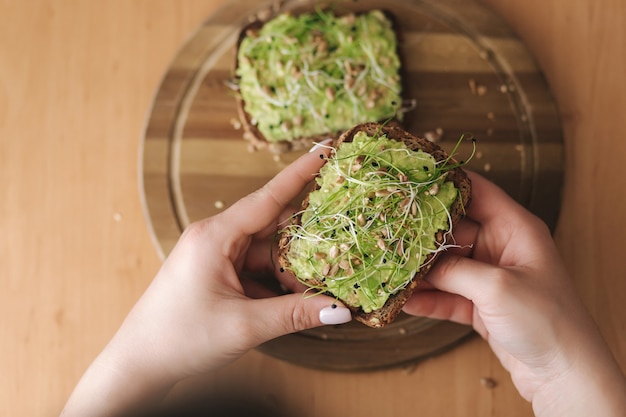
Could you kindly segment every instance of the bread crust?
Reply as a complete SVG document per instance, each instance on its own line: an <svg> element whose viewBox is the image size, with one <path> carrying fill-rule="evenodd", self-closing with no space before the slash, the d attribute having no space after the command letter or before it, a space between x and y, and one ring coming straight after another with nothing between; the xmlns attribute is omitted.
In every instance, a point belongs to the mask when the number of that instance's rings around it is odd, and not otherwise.
<svg viewBox="0 0 626 417"><path fill-rule="evenodd" d="M368 313L360 308L349 306L354 318L368 326L377 328L382 327L392 322L400 313L404 305L417 288L419 283L434 265L442 252L438 251L428 256L423 267L414 275L411 281L405 288L391 296L381 308ZM425 139L415 136L397 125L382 125L378 123L365 123L353 127L342 134L335 144L335 148L339 147L344 142L350 142L358 132L364 132L369 136L384 134L389 139L404 142L410 150L421 150L432 155L436 161L442 161L448 158L448 154L436 144ZM452 181L458 190L458 194L450 209L451 231L455 228L464 216L467 209L471 202L471 182L464 170L458 167L448 171L446 181ZM290 263L287 257L291 240L287 233L283 233L279 239L279 248L278 257L280 265L285 269L290 270ZM443 243L445 231L440 230L436 234L437 243ZM302 203L302 210L308 208L308 194ZM294 219L295 224L300 224L301 214ZM315 182L310 192L318 189L319 185ZM309 282L314 285L320 285L320 282Z"/></svg>

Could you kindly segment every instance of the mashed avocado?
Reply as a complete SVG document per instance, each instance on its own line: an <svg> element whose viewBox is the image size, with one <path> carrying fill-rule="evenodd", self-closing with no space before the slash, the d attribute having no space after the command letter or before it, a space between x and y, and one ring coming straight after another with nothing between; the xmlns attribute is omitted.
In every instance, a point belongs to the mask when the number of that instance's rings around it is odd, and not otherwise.
<svg viewBox="0 0 626 417"><path fill-rule="evenodd" d="M359 123L384 120L395 116L401 104L400 64L395 33L388 18L380 11L338 17L329 12L319 10L315 13L297 15L283 14L265 23L259 31L248 34L240 43L236 75L239 80L239 91L245 103L244 108L265 138L270 142L285 141L340 131Z"/></svg>
<svg viewBox="0 0 626 417"><path fill-rule="evenodd" d="M286 231L291 237L288 259L295 275L309 286L311 281L323 283L317 287L321 292L329 292L346 303L369 312L382 307L390 295L404 288L424 263L427 255L442 249L435 239L436 231L450 229L449 209L457 196L457 190L452 182L446 181L445 168L436 162L429 153L409 150L404 143L381 137L371 137L362 131L354 135L353 142L343 143L322 168L317 181L320 188L310 194L308 208L302 213L301 224L288 226Z"/></svg>

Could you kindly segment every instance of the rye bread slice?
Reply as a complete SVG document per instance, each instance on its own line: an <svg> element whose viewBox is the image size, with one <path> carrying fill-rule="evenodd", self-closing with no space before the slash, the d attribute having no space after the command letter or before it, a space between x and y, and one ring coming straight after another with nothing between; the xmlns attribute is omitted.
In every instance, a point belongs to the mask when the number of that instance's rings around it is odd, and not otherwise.
<svg viewBox="0 0 626 417"><path fill-rule="evenodd" d="M249 141L249 147L252 151L267 149L272 153L279 154L308 149L316 143L329 139L337 141L345 130L331 131L316 135L297 137L287 141L269 141L259 129L254 121L254 117L245 110L246 103L239 91L235 96L238 119L242 127L244 140ZM236 73L239 63L238 57L241 44L246 37L256 37L266 22L259 20L254 20L241 29L235 49L234 73ZM399 47L395 51L400 61L400 67L399 71L401 91L406 91L406 78L403 64L404 60ZM395 16L387 10L381 11L391 23L399 46L402 36L398 28ZM403 102L399 110L400 114L410 110L414 104ZM384 118L388 124L401 125L400 117ZM238 78L233 79L233 85L238 85ZM357 15L361 13L353 13Z"/></svg>
<svg viewBox="0 0 626 417"><path fill-rule="evenodd" d="M414 276L409 284L401 290L391 295L382 308L366 313L362 308L349 306L354 318L370 327L382 327L392 322L400 313L404 305L416 289L419 283L432 267L441 253L441 251L428 255L423 267ZM412 134L397 125L391 126L374 123L366 123L355 126L343 133L334 146L338 148L345 142L350 142L357 133L362 131L371 136L383 134L389 139L404 142L410 150L421 150L432 155L436 161L442 161L448 158L447 153L436 144ZM453 182L458 191L458 196L449 209L452 231L464 216L465 212L471 201L471 183L467 175L462 168L458 167L448 171L446 180ZM290 271L290 263L287 256L290 246L290 236L284 232L279 238L279 262L283 268ZM438 243L443 243L445 231L439 230L435 236ZM302 209L308 208L308 195L302 203ZM322 284L319 280L307 282L314 286L318 286ZM302 217L298 216L293 220L296 224L300 223ZM315 182L311 192L320 187Z"/></svg>

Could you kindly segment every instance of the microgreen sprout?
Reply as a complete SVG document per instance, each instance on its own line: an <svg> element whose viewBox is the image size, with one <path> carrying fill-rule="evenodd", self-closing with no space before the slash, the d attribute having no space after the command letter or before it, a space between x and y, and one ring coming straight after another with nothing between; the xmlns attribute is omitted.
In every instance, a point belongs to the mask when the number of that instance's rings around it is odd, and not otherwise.
<svg viewBox="0 0 626 417"><path fill-rule="evenodd" d="M350 305L361 307L367 312L381 307L391 295L407 286L417 271L433 259L429 256L453 246L451 207L459 192L447 177L448 172L462 164L449 157L438 162L427 152L409 150L404 143L387 139L382 133L371 137L359 131L350 142L345 142L337 149L333 150L317 179L318 189L309 194L309 205L293 217L299 220L285 226L281 232L289 236L288 260L295 275L311 288L319 292L331 293ZM458 150L462 137L453 152Z"/></svg>

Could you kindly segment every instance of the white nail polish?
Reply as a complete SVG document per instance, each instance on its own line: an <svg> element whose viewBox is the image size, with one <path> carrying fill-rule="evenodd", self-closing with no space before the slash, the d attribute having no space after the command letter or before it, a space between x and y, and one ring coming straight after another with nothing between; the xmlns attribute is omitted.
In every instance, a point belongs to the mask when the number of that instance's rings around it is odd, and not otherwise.
<svg viewBox="0 0 626 417"><path fill-rule="evenodd" d="M328 138L316 144L309 150L309 153L313 152L323 147L329 146L332 142L332 138Z"/></svg>
<svg viewBox="0 0 626 417"><path fill-rule="evenodd" d="M322 323L328 325L343 324L351 321L352 319L351 313L349 309L344 307L333 304L332 306L329 306L322 309L319 314L319 318Z"/></svg>

